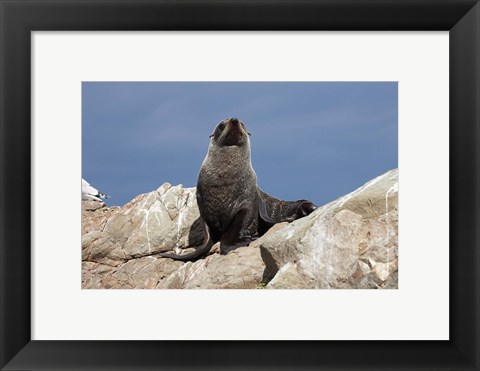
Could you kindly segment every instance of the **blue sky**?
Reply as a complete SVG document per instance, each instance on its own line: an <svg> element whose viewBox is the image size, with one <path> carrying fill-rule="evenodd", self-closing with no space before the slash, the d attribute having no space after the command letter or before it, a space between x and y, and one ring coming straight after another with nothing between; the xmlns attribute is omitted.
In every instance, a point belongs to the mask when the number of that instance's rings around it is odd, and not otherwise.
<svg viewBox="0 0 480 371"><path fill-rule="evenodd" d="M320 206L354 190L369 180L393 168L398 167L398 90L395 82L174 82L82 82L82 176L95 187L111 196L106 204L122 206L139 194L152 191L165 182L191 187L195 186L199 169L207 151L210 135L218 122L227 117L238 117L251 133L252 161L260 188L273 196L287 200L308 199Z"/></svg>

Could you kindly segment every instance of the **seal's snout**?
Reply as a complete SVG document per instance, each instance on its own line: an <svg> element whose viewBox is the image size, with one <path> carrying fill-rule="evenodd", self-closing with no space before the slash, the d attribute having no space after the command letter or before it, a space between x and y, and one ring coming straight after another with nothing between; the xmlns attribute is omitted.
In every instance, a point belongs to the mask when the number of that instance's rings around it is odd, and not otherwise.
<svg viewBox="0 0 480 371"><path fill-rule="evenodd" d="M227 118L220 122L214 132L213 136L215 141L221 146L242 146L248 143L248 133L245 128L243 124L238 118L234 117L232 118Z"/></svg>

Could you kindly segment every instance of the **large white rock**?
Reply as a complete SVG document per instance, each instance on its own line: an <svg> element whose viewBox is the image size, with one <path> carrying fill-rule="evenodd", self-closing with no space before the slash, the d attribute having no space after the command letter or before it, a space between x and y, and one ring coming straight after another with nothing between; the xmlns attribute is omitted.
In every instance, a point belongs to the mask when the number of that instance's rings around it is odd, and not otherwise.
<svg viewBox="0 0 480 371"><path fill-rule="evenodd" d="M267 287L272 288L398 288L398 170L394 169L372 180L353 192L318 209L307 217L298 220L263 241L261 247L262 257L269 271L276 274Z"/></svg>
<svg viewBox="0 0 480 371"><path fill-rule="evenodd" d="M111 236L121 246L127 258L136 258L187 246L191 244L198 244L202 242L203 236L202 223L199 217L199 211L196 203L195 188L186 188L165 183L155 191L138 196L115 213L106 223L103 231Z"/></svg>

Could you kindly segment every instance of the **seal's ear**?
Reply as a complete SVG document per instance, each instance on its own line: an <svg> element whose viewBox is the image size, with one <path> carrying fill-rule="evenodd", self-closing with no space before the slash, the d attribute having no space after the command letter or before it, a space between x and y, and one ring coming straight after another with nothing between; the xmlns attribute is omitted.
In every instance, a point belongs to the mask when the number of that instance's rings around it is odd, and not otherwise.
<svg viewBox="0 0 480 371"><path fill-rule="evenodd" d="M243 122L241 122L241 124L243 128L244 130L245 128L245 130L250 137L251 135L252 134L247 131Z"/></svg>
<svg viewBox="0 0 480 371"><path fill-rule="evenodd" d="M208 137L211 138L215 135L213 134L212 134Z"/></svg>

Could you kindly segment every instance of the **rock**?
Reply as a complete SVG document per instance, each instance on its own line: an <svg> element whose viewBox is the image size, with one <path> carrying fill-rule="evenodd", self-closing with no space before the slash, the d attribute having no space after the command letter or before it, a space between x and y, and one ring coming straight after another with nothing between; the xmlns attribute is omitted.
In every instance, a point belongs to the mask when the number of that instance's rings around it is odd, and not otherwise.
<svg viewBox="0 0 480 371"><path fill-rule="evenodd" d="M312 284L305 281L304 277L298 272L296 264L289 262L280 268L280 269L273 279L268 283L267 288L282 289L296 289L315 288Z"/></svg>
<svg viewBox="0 0 480 371"><path fill-rule="evenodd" d="M157 288L165 288L208 289L235 288L239 289L254 288L262 282L265 266L261 258L259 248L247 246L237 249L226 255L213 254L195 262L188 262L179 270L164 280Z"/></svg>
<svg viewBox="0 0 480 371"><path fill-rule="evenodd" d="M121 246L108 234L102 231L94 230L87 233L82 236L82 261L90 261L112 266L117 266L127 260L127 258Z"/></svg>
<svg viewBox="0 0 480 371"><path fill-rule="evenodd" d="M226 255L221 255L217 252L195 262L188 262L177 272L173 274L158 286L158 288L197 288L201 289L212 288L257 288L263 283L269 280L271 277L265 269L265 265L261 257L260 251L259 247L262 241L287 225L289 223L279 223L271 228L266 234L246 247L242 247L232 251Z"/></svg>
<svg viewBox="0 0 480 371"><path fill-rule="evenodd" d="M164 271L169 274L173 271L163 267L170 264L157 262L156 258L142 259L150 256L160 251L165 251L193 244L201 243L203 239L203 228L199 220L199 212L196 204L195 189L175 186L165 183L155 191L141 195L122 207L113 207L109 208L101 202L87 201L82 201L82 257L84 273L82 283L84 288L125 288L148 287L152 285L152 280L141 281L149 270L153 277ZM148 267L137 268L143 262L149 262ZM133 278L128 279L124 276L133 272L135 273ZM171 264L174 268L178 268L178 264ZM107 267L118 267L113 271ZM132 268L132 272L127 271Z"/></svg>
<svg viewBox="0 0 480 371"><path fill-rule="evenodd" d="M115 267L93 262L84 261L82 264L82 288L86 289L90 289L111 288L111 285L108 284L108 278L111 274L115 272Z"/></svg>
<svg viewBox="0 0 480 371"><path fill-rule="evenodd" d="M109 259L104 257L94 262L94 256L92 252L108 245L104 241L106 237L104 233L97 231L91 232L84 236L82 243L85 247L83 251L83 288L156 288L160 289L171 288L175 289L236 288L259 288L263 282L271 278L265 270L265 265L261 257L259 246L263 239L268 237L287 225L289 223L280 223L271 228L266 234L249 246L237 249L226 255L221 255L217 252L195 262L181 262L166 258L151 256L127 259L121 256L112 262L112 254L108 255Z"/></svg>
<svg viewBox="0 0 480 371"><path fill-rule="evenodd" d="M203 228L196 203L195 188L184 188L180 186L175 186L165 183L155 191L139 196L121 208L106 221L103 231L110 235L117 244L121 246L127 259L136 258L157 253L188 246L190 244L196 245L201 243L203 239Z"/></svg>
<svg viewBox="0 0 480 371"><path fill-rule="evenodd" d="M294 221L285 228L266 239L260 245L262 256L269 271L276 274L267 288L297 288L301 287L332 288L398 288L398 170L392 170L374 179L355 191L318 209L307 217Z"/></svg>
<svg viewBox="0 0 480 371"><path fill-rule="evenodd" d="M249 245L235 250L226 255L219 255L218 243L214 246L207 257L194 262L182 262L160 257L156 253L172 250L178 253L187 246L200 244L203 239L203 228L196 202L195 188L185 188L166 183L156 190L140 195L122 207L108 207L100 202L89 201L82 202L82 288L176 289L237 288L301 289L306 288L398 288L398 185L398 170L393 170L371 181L355 191L323 207L306 217L290 223L281 223L274 226L263 236Z"/></svg>
<svg viewBox="0 0 480 371"><path fill-rule="evenodd" d="M103 202L93 201L82 201L82 235L95 230L103 230L104 227L107 220L121 208L115 206L110 208L108 208Z"/></svg>

